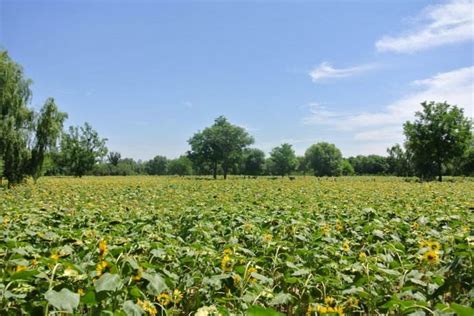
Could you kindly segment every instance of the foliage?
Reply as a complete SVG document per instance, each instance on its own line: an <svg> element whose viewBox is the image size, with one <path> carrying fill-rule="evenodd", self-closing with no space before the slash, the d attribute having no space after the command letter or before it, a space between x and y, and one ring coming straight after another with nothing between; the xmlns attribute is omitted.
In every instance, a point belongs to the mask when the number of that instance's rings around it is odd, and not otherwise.
<svg viewBox="0 0 474 316"><path fill-rule="evenodd" d="M145 171L150 175L164 175L167 173L167 169L168 159L164 156L159 156L159 155L148 161L145 164Z"/></svg>
<svg viewBox="0 0 474 316"><path fill-rule="evenodd" d="M31 94L30 86L32 81L25 78L22 67L13 61L8 55L6 51L0 51L0 157L3 161L4 167L4 175L8 180L9 186L22 182L28 172L29 161L31 153L28 149L28 137L32 128L33 116L33 111L27 107L30 100Z"/></svg>
<svg viewBox="0 0 474 316"><path fill-rule="evenodd" d="M349 161L353 167L356 174L360 175L364 175L375 174L379 175L388 174L390 167L388 159L385 157L377 155L367 155L369 156L357 155L359 156L349 158Z"/></svg>
<svg viewBox="0 0 474 316"><path fill-rule="evenodd" d="M216 178L219 165L222 167L224 178L226 178L230 167L234 164L241 160L243 150L255 141L242 127L230 124L225 117L221 116L216 119L214 123L211 127L205 128L202 132L198 132L191 137L188 141L191 149L188 155L196 164L210 164L214 178Z"/></svg>
<svg viewBox="0 0 474 316"><path fill-rule="evenodd" d="M121 154L118 152L109 152L107 156L107 159L110 164L116 167L119 163L121 159Z"/></svg>
<svg viewBox="0 0 474 316"><path fill-rule="evenodd" d="M240 173L247 175L259 175L263 174L265 166L265 153L261 150L254 148L244 149L243 158L243 167Z"/></svg>
<svg viewBox="0 0 474 316"><path fill-rule="evenodd" d="M298 176L295 180L266 178L247 180L231 177L226 183L175 177L87 177L80 180L73 178L46 178L35 186L27 185L0 191L0 223L3 237L0 241L0 309L3 314L44 314L70 311L82 315L125 313L136 315L202 315L213 312L217 314L301 315L334 310L349 314L375 315L380 314L445 314L472 315L471 302L473 275L473 218L470 210L474 188L470 182L410 183L393 177L375 178L359 177L326 179Z"/></svg>
<svg viewBox="0 0 474 316"><path fill-rule="evenodd" d="M107 139L100 138L97 132L87 123L82 127L70 127L69 132L64 134L61 141L61 164L63 164L68 172L74 176L81 177L93 169L94 165L107 154L107 149L105 145Z"/></svg>
<svg viewBox="0 0 474 316"><path fill-rule="evenodd" d="M342 175L346 176L350 176L355 174L355 173L354 169L352 165L348 159L343 159L342 163L341 168Z"/></svg>
<svg viewBox="0 0 474 316"><path fill-rule="evenodd" d="M35 137L33 143L34 144L31 152L30 173L35 181L45 172L43 167L46 153L57 147L56 143L62 131L64 121L67 117L67 114L59 111L53 98L48 98L40 112L36 120Z"/></svg>
<svg viewBox="0 0 474 316"><path fill-rule="evenodd" d="M423 111L415 113L417 119L413 122L406 122L404 125L404 131L406 138L406 147L413 155L414 166L417 174L424 179L429 179L437 175L439 181L442 181L443 167L457 158L463 156L471 141L472 137L472 121L466 117L464 117L463 110L456 106L452 106L447 103L422 102Z"/></svg>
<svg viewBox="0 0 474 316"><path fill-rule="evenodd" d="M297 161L295 153L291 144L285 143L280 146L273 148L270 154L269 163L269 167L271 174L283 176L288 175L293 171L294 171L297 165Z"/></svg>
<svg viewBox="0 0 474 316"><path fill-rule="evenodd" d="M180 176L191 175L193 171L192 168L192 163L190 159L186 156L180 156L180 157L169 161L168 166L168 174L171 175L178 175Z"/></svg>
<svg viewBox="0 0 474 316"><path fill-rule="evenodd" d="M342 155L340 151L334 144L330 144L325 142L319 142L321 143L314 144L307 149L305 153L305 158L309 166L313 171L315 176L337 176L341 175L342 171Z"/></svg>
<svg viewBox="0 0 474 316"><path fill-rule="evenodd" d="M410 153L402 148L399 144L397 144L387 149L389 156L387 159L388 167L389 165L388 172L398 176L405 176L405 177L413 175L413 171L412 160Z"/></svg>

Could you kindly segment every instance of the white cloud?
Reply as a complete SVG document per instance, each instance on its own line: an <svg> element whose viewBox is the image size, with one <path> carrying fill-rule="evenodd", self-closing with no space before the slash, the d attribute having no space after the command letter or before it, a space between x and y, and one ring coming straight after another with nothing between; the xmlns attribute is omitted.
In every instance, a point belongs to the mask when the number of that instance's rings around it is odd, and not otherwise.
<svg viewBox="0 0 474 316"><path fill-rule="evenodd" d="M375 68L375 64L367 64L346 68L340 68L338 69L333 67L330 63L326 62L322 62L321 64L312 70L309 74L313 81L313 82L317 82L325 79L338 78L343 78L352 76Z"/></svg>
<svg viewBox="0 0 474 316"><path fill-rule="evenodd" d="M394 37L390 36L385 36L378 40L375 45L378 51L390 51L400 53L409 53L433 47L469 41L474 40L474 0L453 0L442 4L429 6L423 10L417 18L418 26L411 30L406 31L404 34Z"/></svg>
<svg viewBox="0 0 474 316"><path fill-rule="evenodd" d="M376 143L382 148L386 148L393 143L403 141L402 128L403 123L414 118L414 113L422 108L420 103L424 101L433 101L442 102L446 101L452 105L456 105L464 109L466 116L474 117L474 66L472 66L438 74L426 79L411 82L414 91L389 104L382 110L378 112L368 112L347 114L328 110L317 103L309 104L310 115L303 119L303 124L314 125L321 125L342 132L347 132L352 140L361 144Z"/></svg>

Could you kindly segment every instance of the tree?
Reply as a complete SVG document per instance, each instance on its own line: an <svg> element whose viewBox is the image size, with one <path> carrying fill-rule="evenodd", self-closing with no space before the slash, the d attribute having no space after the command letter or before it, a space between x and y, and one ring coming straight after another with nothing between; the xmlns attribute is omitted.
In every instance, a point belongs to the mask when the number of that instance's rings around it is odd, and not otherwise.
<svg viewBox="0 0 474 316"><path fill-rule="evenodd" d="M166 157L157 155L159 156L155 156L151 161L146 162L145 167L147 174L152 175L165 175L167 172L168 159Z"/></svg>
<svg viewBox="0 0 474 316"><path fill-rule="evenodd" d="M107 159L110 164L114 166L117 166L119 163L121 159L121 154L118 152L111 152L107 155Z"/></svg>
<svg viewBox="0 0 474 316"><path fill-rule="evenodd" d="M306 173L308 170L308 164L305 157L303 156L298 156L297 159L297 165L296 170L304 175L306 175Z"/></svg>
<svg viewBox="0 0 474 316"><path fill-rule="evenodd" d="M274 174L283 176L288 175L295 169L297 165L297 161L295 153L291 145L284 142L281 146L273 148L270 154L270 169L273 175Z"/></svg>
<svg viewBox="0 0 474 316"><path fill-rule="evenodd" d="M242 170L243 174L248 175L260 175L264 172L265 158L265 153L261 150L254 148L249 148L244 151L243 158L243 166Z"/></svg>
<svg viewBox="0 0 474 316"><path fill-rule="evenodd" d="M41 110L36 123L36 129L34 141L34 145L31 152L30 172L35 182L43 174L44 170L43 166L45 159L45 154L50 150L56 147L56 143L62 131L64 121L67 117L67 114L59 111L55 103L53 98L48 98L45 104Z"/></svg>
<svg viewBox="0 0 474 316"><path fill-rule="evenodd" d="M406 147L413 155L413 161L416 173L423 179L430 179L437 175L438 181L442 181L443 168L455 159L463 156L469 145L472 138L472 121L464 116L462 109L445 103L436 103L434 101L421 103L423 110L415 113L416 119L413 123L408 121L404 124L404 133L406 137Z"/></svg>
<svg viewBox="0 0 474 316"><path fill-rule="evenodd" d="M107 139L99 137L98 133L87 123L82 127L75 127L71 126L68 133L65 133L61 142L61 149L62 163L65 165L68 172L77 177L81 177L93 169L94 165L107 154L107 149L105 145Z"/></svg>
<svg viewBox="0 0 474 316"><path fill-rule="evenodd" d="M353 167L356 174L360 175L375 174L386 174L389 170L389 166L388 159L385 157L377 155L367 155L369 156L357 155L359 156L349 158L349 161Z"/></svg>
<svg viewBox="0 0 474 316"><path fill-rule="evenodd" d="M7 178L9 186L22 182L28 172L29 161L31 152L28 149L28 141L29 133L32 129L33 117L33 111L26 106L30 100L31 94L30 86L32 81L25 78L22 67L13 61L8 55L7 51L0 51L0 159L3 160L4 168L4 176Z"/></svg>
<svg viewBox="0 0 474 316"><path fill-rule="evenodd" d="M315 176L337 176L341 175L342 171L342 163L343 159L340 151L334 144L330 144L325 142L321 142L311 146L307 149L305 153L305 157L308 162L308 164L313 171Z"/></svg>
<svg viewBox="0 0 474 316"><path fill-rule="evenodd" d="M204 129L204 130L193 135L188 141L191 147L188 155L195 164L210 164L214 179L217 177L218 166L221 166L223 171L224 179L226 179L230 167L241 159L243 150L255 141L242 127L230 124L225 117L221 116L215 120L213 125Z"/></svg>
<svg viewBox="0 0 474 316"><path fill-rule="evenodd" d="M342 175L347 176L354 175L355 172L353 167L351 163L347 159L343 159L342 164L342 169L341 167L342 173Z"/></svg>
<svg viewBox="0 0 474 316"><path fill-rule="evenodd" d="M409 152L405 151L399 144L396 144L386 150L389 155L387 159L388 167L388 172L397 176L411 176L412 174L411 160L409 156Z"/></svg>
<svg viewBox="0 0 474 316"><path fill-rule="evenodd" d="M177 175L181 176L188 175L192 174L192 163L188 157L184 156L180 156L179 158L175 159L169 161L168 166L168 174L171 175Z"/></svg>

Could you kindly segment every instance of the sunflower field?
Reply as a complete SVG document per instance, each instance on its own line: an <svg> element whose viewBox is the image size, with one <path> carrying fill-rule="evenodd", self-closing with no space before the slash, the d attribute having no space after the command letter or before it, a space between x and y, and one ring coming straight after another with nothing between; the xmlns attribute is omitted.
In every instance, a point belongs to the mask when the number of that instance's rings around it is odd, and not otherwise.
<svg viewBox="0 0 474 316"><path fill-rule="evenodd" d="M419 183L388 177L317 178L313 177L244 179L212 180L206 178L150 177L128 177L43 178L35 185L29 184L11 189L0 188L0 315L65 315L352 315L474 315L474 236L474 182L468 178L439 183Z"/></svg>

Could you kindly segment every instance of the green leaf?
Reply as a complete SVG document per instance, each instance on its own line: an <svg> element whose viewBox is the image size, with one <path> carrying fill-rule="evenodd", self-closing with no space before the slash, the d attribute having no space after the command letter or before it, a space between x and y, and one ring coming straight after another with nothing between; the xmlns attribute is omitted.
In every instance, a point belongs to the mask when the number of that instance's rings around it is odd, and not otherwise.
<svg viewBox="0 0 474 316"><path fill-rule="evenodd" d="M255 305L253 306L251 306L247 311L247 315L250 316L282 316L284 315L274 310L269 308L265 308L261 306Z"/></svg>
<svg viewBox="0 0 474 316"><path fill-rule="evenodd" d="M127 316L140 316L144 314L144 313L143 309L132 301L130 300L126 301L125 301L122 308L124 312L125 312Z"/></svg>
<svg viewBox="0 0 474 316"><path fill-rule="evenodd" d="M474 315L474 309L470 307L454 303L450 305L451 309L457 313L457 316L470 316Z"/></svg>
<svg viewBox="0 0 474 316"><path fill-rule="evenodd" d="M148 291L153 295L158 295L160 294L168 288L166 284L164 279L158 274L143 273L142 278L148 281L149 282L147 288Z"/></svg>
<svg viewBox="0 0 474 316"><path fill-rule="evenodd" d="M119 275L115 274L105 273L95 282L95 288L97 292L106 291L115 291L121 287L122 283L120 278Z"/></svg>
<svg viewBox="0 0 474 316"><path fill-rule="evenodd" d="M269 305L273 306L278 305L285 304L291 301L292 300L292 296L290 294L286 293L279 293L270 301Z"/></svg>
<svg viewBox="0 0 474 316"><path fill-rule="evenodd" d="M94 291L88 291L85 295L81 297L80 302L87 305L93 305L97 304L95 293Z"/></svg>
<svg viewBox="0 0 474 316"><path fill-rule="evenodd" d="M74 309L78 307L80 299L79 294L72 292L68 288L64 288L58 292L54 290L50 290L46 292L45 297L49 304L56 308L57 310L72 313Z"/></svg>

